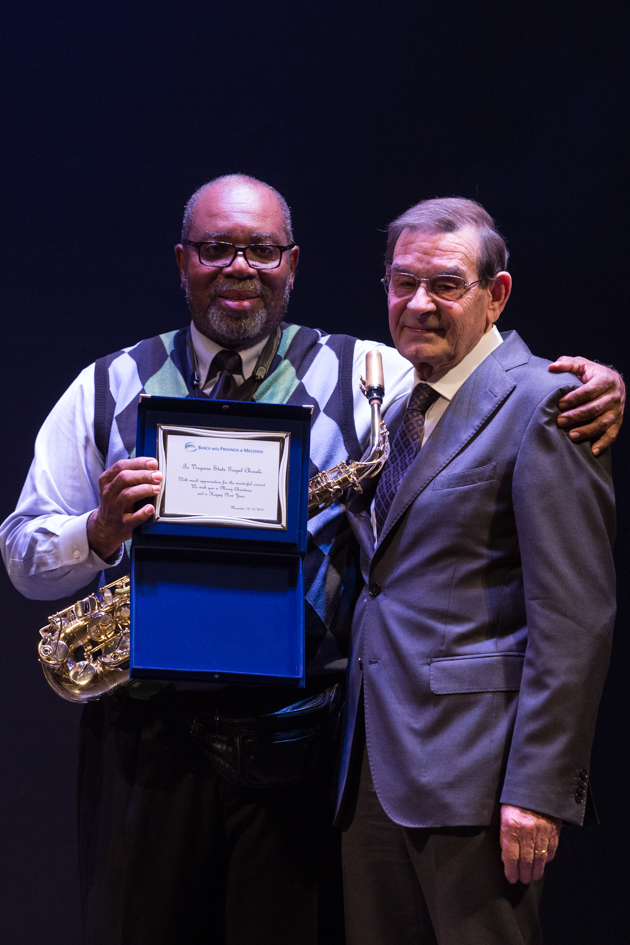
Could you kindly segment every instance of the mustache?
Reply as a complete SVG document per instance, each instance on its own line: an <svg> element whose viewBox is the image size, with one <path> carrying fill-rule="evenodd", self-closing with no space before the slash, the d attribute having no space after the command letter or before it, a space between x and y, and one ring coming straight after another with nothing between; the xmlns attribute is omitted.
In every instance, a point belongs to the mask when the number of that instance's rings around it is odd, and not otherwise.
<svg viewBox="0 0 630 945"><path fill-rule="evenodd" d="M265 287L261 286L255 279L216 279L212 284L212 291L215 295L223 290L235 290L254 291L262 295Z"/></svg>

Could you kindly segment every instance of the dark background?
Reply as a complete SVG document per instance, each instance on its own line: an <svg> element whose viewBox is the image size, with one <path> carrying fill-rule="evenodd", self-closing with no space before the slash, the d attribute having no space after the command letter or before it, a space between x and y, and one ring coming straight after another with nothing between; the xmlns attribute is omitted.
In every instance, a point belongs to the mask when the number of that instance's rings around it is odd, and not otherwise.
<svg viewBox="0 0 630 945"><path fill-rule="evenodd" d="M0 519L13 509L30 462L34 437L47 412L82 367L103 354L188 322L173 256L185 200L201 184L219 173L246 172L274 184L289 200L302 257L289 313L296 322L388 341L381 277L384 228L390 220L422 197L458 194L481 200L508 238L515 289L499 327L518 329L537 355L583 354L625 369L628 314L627 65L629 4L572 0L434 4L388 1L250 2L136 0L23 2L6 7L2 20L2 307L3 449ZM37 630L58 605L21 599L2 572L2 745L0 915L5 941L15 945L79 945L81 938L75 843L76 734L80 710L49 692L36 661ZM628 502L623 473L628 463L627 434L614 449L620 512L620 614L613 662L602 706L591 774L602 824L593 830L565 829L557 862L549 871L544 912L548 945L627 942L630 829L627 810L628 696Z"/></svg>

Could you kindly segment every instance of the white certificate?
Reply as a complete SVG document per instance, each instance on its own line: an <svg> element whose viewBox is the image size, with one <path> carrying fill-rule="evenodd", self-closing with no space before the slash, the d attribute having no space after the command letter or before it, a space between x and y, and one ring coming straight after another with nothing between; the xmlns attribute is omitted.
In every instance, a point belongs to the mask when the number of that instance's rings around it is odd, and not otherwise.
<svg viewBox="0 0 630 945"><path fill-rule="evenodd" d="M164 476L160 493L157 498L155 521L186 522L192 524L211 524L286 530L288 481L289 433L158 425L158 463Z"/></svg>

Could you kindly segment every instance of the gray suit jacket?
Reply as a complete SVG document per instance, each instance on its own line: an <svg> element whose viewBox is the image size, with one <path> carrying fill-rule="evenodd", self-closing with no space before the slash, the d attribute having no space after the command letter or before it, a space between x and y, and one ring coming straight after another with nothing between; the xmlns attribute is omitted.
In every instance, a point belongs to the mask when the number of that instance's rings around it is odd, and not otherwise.
<svg viewBox="0 0 630 945"><path fill-rule="evenodd" d="M547 372L547 362L534 357L515 332L465 381L410 469L392 505L379 544L374 550L369 513L373 492L351 499L348 513L362 549L365 586L355 610L339 800L343 798L360 692L364 693L367 746L376 791L387 814L398 823L416 828L496 823L500 802L526 807L576 823L583 823L590 754L598 705L607 668L615 608L613 560L614 507L609 455L595 459L588 445L575 446L556 425L558 398L577 382Z"/></svg>

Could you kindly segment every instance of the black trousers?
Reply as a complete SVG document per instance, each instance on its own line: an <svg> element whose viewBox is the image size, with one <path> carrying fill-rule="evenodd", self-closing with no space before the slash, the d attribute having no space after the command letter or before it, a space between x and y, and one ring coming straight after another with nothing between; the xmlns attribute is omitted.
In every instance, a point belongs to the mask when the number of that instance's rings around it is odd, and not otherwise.
<svg viewBox="0 0 630 945"><path fill-rule="evenodd" d="M162 706L117 696L87 706L82 720L79 777L79 847L86 945L273 945L343 945L343 929L338 834L333 830L329 773L293 785L256 788L230 784L218 775L192 739Z"/></svg>
<svg viewBox="0 0 630 945"><path fill-rule="evenodd" d="M498 827L466 827L443 829L402 828L386 815L375 792L366 751L358 761L355 777L359 778L354 813L342 839L347 945L521 945L540 945L541 937L537 910L543 882L511 885L504 877L500 854Z"/></svg>

